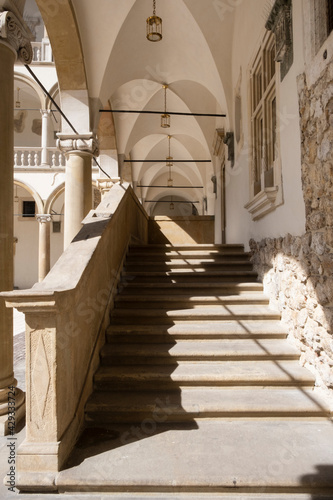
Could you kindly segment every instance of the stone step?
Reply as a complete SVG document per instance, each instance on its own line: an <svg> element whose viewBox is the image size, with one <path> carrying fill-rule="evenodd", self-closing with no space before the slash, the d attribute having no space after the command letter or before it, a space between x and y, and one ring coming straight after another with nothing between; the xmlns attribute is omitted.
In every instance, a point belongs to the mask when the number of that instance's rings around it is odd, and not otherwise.
<svg viewBox="0 0 333 500"><path fill-rule="evenodd" d="M267 320L260 322L253 320L230 320L211 322L212 321L179 322L169 325L164 324L156 325L128 323L121 325L111 324L107 330L107 341L112 343L147 342L174 342L180 339L192 340L205 339L249 339L281 338L285 339L287 335L286 327L279 321Z"/></svg>
<svg viewBox="0 0 333 500"><path fill-rule="evenodd" d="M175 362L175 364L153 365L107 366L101 366L95 375L95 387L106 389L155 389L173 388L187 386L195 387L204 386L314 386L314 376L307 370L294 361L273 361L243 361Z"/></svg>
<svg viewBox="0 0 333 500"><path fill-rule="evenodd" d="M131 245L129 250L129 254L137 252L146 254L150 252L154 253L165 252L193 251L208 252L235 252L244 252L244 245L240 244L206 244L184 245L160 244L150 244L146 245Z"/></svg>
<svg viewBox="0 0 333 500"><path fill-rule="evenodd" d="M138 303L150 308L172 308L176 307L181 308L187 308L193 305L198 306L199 304L204 305L221 305L242 304L269 305L269 299L261 292L257 293L253 291L250 295L244 293L236 295L217 295L213 296L205 295L197 295L193 296L192 294L182 295L178 294L174 295L169 295L153 294L155 295L147 294L140 295L132 294L122 294L117 296L115 300L115 307L131 308L133 309L138 307Z"/></svg>
<svg viewBox="0 0 333 500"><path fill-rule="evenodd" d="M225 494L249 500L251 495L260 494L259 500L268 500L270 495L285 494L289 500L296 494L310 494L317 499L320 493L333 496L333 476L332 472L333 456L333 427L331 422L323 420L308 421L303 419L274 421L253 418L249 420L240 419L222 420L208 419L180 424L158 424L153 421L144 421L135 427L131 424L111 425L106 428L86 429L76 446L66 468L59 473L56 482L60 493L68 492L139 493L147 500L149 494L170 494L172 498L179 500L181 494L199 495L214 494L218 499L220 494Z"/></svg>
<svg viewBox="0 0 333 500"><path fill-rule="evenodd" d="M238 320L238 321L255 319L258 320L276 320L280 319L280 313L271 309L267 306L263 305L240 304L220 305L199 305L193 304L191 308L171 309L164 308L159 309L147 308L137 309L117 308L112 311L111 321L114 323L125 322L134 323L149 322L156 324L169 324L178 321L183 321L187 320L196 321L204 320L209 321Z"/></svg>
<svg viewBox="0 0 333 500"><path fill-rule="evenodd" d="M151 260L152 261L162 261L170 259L180 259L219 260L249 260L251 256L251 253L240 251L228 251L212 250L204 252L197 250L168 250L164 252L151 252L144 253L130 250L126 258L126 262Z"/></svg>
<svg viewBox="0 0 333 500"><path fill-rule="evenodd" d="M178 361L192 361L257 360L266 360L270 359L281 360L286 360L299 359L300 353L295 347L283 340L269 340L265 339L259 340L242 339L232 340L227 339L222 341L209 340L193 341L189 340L166 344L121 344L106 344L101 351L101 359L103 365L128 364L165 364L169 363L173 364Z"/></svg>
<svg viewBox="0 0 333 500"><path fill-rule="evenodd" d="M195 282L203 284L209 283L232 282L236 283L257 281L257 273L253 271L210 271L203 269L195 268L197 269L157 272L159 271L152 271L131 273L123 270L121 283L133 282L142 283L161 283L165 282L174 283Z"/></svg>
<svg viewBox="0 0 333 500"><path fill-rule="evenodd" d="M141 275L147 272L158 272L162 273L166 272L170 273L177 272L200 272L231 271L238 271L240 272L252 270L252 264L248 261L231 261L227 262L217 261L210 262L197 260L192 262L190 261L178 260L173 261L157 262L140 262L126 263L124 268L125 272Z"/></svg>
<svg viewBox="0 0 333 500"><path fill-rule="evenodd" d="M238 495L237 493L232 494L224 493L217 494L211 493L197 493L193 492L189 493L160 493L146 492L143 494L139 492L125 493L112 493L108 492L106 496L101 497L101 493L96 492L89 492L89 497L84 493L76 493L74 497L72 493L62 494L62 496L49 494L45 498L45 494L38 496L36 494L34 500L95 500L169 500L314 500L312 494L299 494L295 493L281 494L264 494L264 497L260 494L242 494ZM316 494L315 500L332 500L332 496L320 495ZM20 500L31 500L31 494L25 495L20 495Z"/></svg>
<svg viewBox="0 0 333 500"><path fill-rule="evenodd" d="M257 282L233 283L229 282L225 283L221 282L217 283L173 283L169 282L145 283L136 283L129 280L120 284L119 289L121 296L128 294L138 294L135 296L140 296L143 294L163 294L169 296L179 294L187 294L192 296L203 295L217 296L249 294L254 292L257 293L263 291L263 285Z"/></svg>
<svg viewBox="0 0 333 500"><path fill-rule="evenodd" d="M291 417L316 418L329 416L329 409L316 395L313 390L307 388L281 387L268 388L258 387L246 387L230 388L226 387L198 388L182 387L184 388L171 391L123 391L95 392L89 399L86 408L86 421L90 424L99 425L107 423L142 423L146 418L160 423L167 422L181 422L200 418L242 418L251 417L262 418Z"/></svg>

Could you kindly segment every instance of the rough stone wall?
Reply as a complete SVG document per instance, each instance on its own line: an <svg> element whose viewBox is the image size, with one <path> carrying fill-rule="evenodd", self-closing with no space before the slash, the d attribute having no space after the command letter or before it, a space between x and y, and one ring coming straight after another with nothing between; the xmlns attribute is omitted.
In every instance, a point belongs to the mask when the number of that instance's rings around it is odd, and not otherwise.
<svg viewBox="0 0 333 500"><path fill-rule="evenodd" d="M305 74L298 78L301 135L302 139L302 178L303 192L306 210L306 223L305 234L301 236L293 236L289 234L283 238L265 239L259 242L251 240L250 244L254 266L265 286L265 291L269 294L272 304L280 309L283 321L288 325L290 333L296 340L302 352L302 361L312 367L317 376L317 385L323 387L333 398L333 64L331 63L312 87L308 88Z"/></svg>

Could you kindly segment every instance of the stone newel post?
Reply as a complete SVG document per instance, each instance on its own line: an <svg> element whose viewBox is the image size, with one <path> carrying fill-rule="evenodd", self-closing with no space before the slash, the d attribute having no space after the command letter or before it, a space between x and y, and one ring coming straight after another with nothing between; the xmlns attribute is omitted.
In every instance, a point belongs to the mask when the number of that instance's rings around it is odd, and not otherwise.
<svg viewBox="0 0 333 500"><path fill-rule="evenodd" d="M18 56L25 63L30 63L32 58L32 50L30 42L31 35L19 12L1 11L0 16L0 147L0 172L1 176L0 189L0 292L13 289L13 171L14 127L13 123L14 81L14 64ZM16 385L13 370L13 311L6 308L4 300L0 298L0 435L6 435L9 431L8 425L11 421L8 403L8 387ZM16 387L15 394L15 417L16 423L24 414L24 394Z"/></svg>
<svg viewBox="0 0 333 500"><path fill-rule="evenodd" d="M66 248L82 227L82 221L92 207L92 157L98 153L97 142L91 133L78 135L58 134L57 146L66 156L65 204L64 231L64 248Z"/></svg>

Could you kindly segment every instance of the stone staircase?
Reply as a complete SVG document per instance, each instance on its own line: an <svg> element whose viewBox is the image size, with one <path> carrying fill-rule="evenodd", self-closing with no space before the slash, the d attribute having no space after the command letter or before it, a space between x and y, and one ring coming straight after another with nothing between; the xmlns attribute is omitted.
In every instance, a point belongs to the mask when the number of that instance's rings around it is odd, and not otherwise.
<svg viewBox="0 0 333 500"><path fill-rule="evenodd" d="M271 309L250 263L249 256L240 245L203 245L175 247L166 245L132 246L128 255L105 344L101 352L101 364L95 376L95 389L86 406L86 428L65 470L60 473L57 481L59 492L113 493L118 496L146 494L142 498L227 498L235 499L256 498L264 499L315 498L312 493L333 495L333 430L327 407L313 392L314 377L298 364L299 352L286 339L286 330L280 321L279 313Z"/></svg>

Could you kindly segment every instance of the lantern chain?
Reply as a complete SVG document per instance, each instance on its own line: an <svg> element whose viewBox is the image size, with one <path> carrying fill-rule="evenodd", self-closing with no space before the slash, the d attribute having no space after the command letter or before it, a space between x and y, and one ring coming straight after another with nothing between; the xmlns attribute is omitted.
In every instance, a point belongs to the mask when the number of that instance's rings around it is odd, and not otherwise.
<svg viewBox="0 0 333 500"><path fill-rule="evenodd" d="M153 0L153 14L155 17L156 13L156 0Z"/></svg>
<svg viewBox="0 0 333 500"><path fill-rule="evenodd" d="M165 85L164 89L165 93L164 97L165 111L165 115L167 112L167 96L166 92L167 88Z"/></svg>

